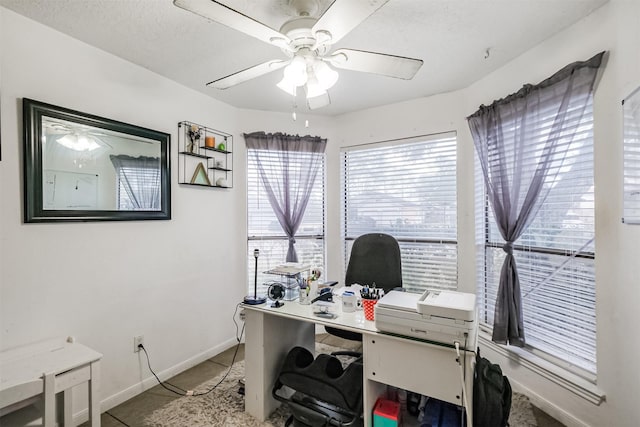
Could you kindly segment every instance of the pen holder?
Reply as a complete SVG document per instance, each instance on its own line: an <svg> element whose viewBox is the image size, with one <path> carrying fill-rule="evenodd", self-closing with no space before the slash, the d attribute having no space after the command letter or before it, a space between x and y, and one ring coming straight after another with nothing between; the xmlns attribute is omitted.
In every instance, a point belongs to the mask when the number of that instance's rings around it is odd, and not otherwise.
<svg viewBox="0 0 640 427"><path fill-rule="evenodd" d="M374 319L374 308L375 304L379 301L376 299L363 299L362 302L365 318L367 320L373 321Z"/></svg>
<svg viewBox="0 0 640 427"><path fill-rule="evenodd" d="M303 305L307 305L311 304L312 296L310 293L310 286L308 286L304 288L300 288L299 299L299 303Z"/></svg>

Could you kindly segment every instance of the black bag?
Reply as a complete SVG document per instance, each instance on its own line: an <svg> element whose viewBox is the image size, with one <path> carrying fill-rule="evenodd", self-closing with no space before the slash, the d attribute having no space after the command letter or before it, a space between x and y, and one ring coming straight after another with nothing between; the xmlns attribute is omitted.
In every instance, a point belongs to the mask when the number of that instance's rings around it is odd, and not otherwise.
<svg viewBox="0 0 640 427"><path fill-rule="evenodd" d="M488 359L481 357L479 349L476 355L476 362L474 375L473 392L473 423L474 427L504 427L508 425L508 420L510 412L512 396L512 390L508 378L502 374L501 367L497 364L492 364Z"/></svg>

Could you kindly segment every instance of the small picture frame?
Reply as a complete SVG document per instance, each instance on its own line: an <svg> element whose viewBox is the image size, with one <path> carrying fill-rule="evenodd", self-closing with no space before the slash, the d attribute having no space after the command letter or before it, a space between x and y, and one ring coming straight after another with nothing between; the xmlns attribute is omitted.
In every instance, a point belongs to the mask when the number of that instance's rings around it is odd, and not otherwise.
<svg viewBox="0 0 640 427"><path fill-rule="evenodd" d="M199 163L195 170L190 182L192 184L204 185L211 186L211 183L207 174L204 166L202 162Z"/></svg>

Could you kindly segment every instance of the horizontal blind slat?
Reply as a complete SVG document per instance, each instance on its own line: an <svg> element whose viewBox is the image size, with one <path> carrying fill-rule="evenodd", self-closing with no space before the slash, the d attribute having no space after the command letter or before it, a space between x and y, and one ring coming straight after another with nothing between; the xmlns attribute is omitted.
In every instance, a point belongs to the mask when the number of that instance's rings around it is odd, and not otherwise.
<svg viewBox="0 0 640 427"><path fill-rule="evenodd" d="M567 121L560 135L568 135L575 131L574 138L561 137L560 142L561 150L568 149L564 163L557 159L552 162L550 191L541 209L515 244L514 254L519 277L522 300L526 342L528 346L591 372L596 370L595 337L595 276L593 256L570 258L577 250L595 254L594 243L587 244L594 237L593 172L593 116L591 98L581 120L579 108L571 106ZM482 172L476 156L476 229L479 255L476 263L478 282L478 306L482 323L492 326L500 274L505 254L501 247L504 242L496 226L493 212L487 201ZM517 134L514 127L503 135L506 146L506 163L510 167L518 163L524 175L533 175L543 146L553 124L554 108L550 108L532 120L533 130L525 135ZM513 141L524 136L522 158L517 157L513 147ZM489 150L488 156L497 156L499 151ZM551 252L535 252L541 249Z"/></svg>
<svg viewBox="0 0 640 427"><path fill-rule="evenodd" d="M456 156L457 143L455 135L437 135L418 141L414 138L409 142L401 143L395 140L391 145L379 144L369 147L348 147L342 150L342 193L343 203L342 224L343 244L346 267L351 243L358 235L373 232L384 232L398 238L401 251L403 275L403 286L412 290L431 288L457 289L457 245L453 242L457 241Z"/></svg>

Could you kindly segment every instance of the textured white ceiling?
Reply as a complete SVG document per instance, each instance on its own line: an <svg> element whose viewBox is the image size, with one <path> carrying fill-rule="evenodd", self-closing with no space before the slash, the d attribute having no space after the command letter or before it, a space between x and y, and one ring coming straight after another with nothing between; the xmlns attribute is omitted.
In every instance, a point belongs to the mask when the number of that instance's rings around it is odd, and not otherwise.
<svg viewBox="0 0 640 427"><path fill-rule="evenodd" d="M609 0L391 0L336 44L334 48L353 48L422 59L424 64L412 81L408 81L370 74L341 70L338 82L330 91L332 104L312 113L333 115L464 88L554 34L583 18ZM275 86L282 76L280 70L225 90L206 87L205 83L268 60L286 57L278 48L174 6L171 0L0 0L0 5L224 102L242 108L273 111L290 111L294 100ZM288 0L227 0L223 3L276 29L294 15L288 6ZM330 0L320 0L320 12L328 7ZM297 108L303 108L305 102L300 97ZM566 58L570 62L581 58ZM491 54L485 59L487 48Z"/></svg>

